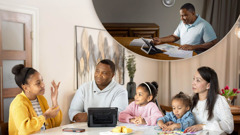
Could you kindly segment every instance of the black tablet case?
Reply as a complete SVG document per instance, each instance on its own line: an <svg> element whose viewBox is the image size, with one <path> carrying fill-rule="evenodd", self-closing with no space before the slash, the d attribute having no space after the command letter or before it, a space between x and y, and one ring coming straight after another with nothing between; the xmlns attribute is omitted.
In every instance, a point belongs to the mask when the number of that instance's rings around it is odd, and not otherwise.
<svg viewBox="0 0 240 135"><path fill-rule="evenodd" d="M117 107L106 107L102 108L88 108L88 127L115 127L117 123L117 119L118 109Z"/></svg>

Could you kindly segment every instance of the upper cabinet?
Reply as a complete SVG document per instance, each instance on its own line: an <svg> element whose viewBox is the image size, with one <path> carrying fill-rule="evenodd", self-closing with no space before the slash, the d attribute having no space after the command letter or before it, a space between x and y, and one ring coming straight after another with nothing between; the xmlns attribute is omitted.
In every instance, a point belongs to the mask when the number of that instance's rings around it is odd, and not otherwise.
<svg viewBox="0 0 240 135"><path fill-rule="evenodd" d="M151 23L103 23L103 25L108 32L114 37L144 37L146 38L159 37L159 26L157 24Z"/></svg>

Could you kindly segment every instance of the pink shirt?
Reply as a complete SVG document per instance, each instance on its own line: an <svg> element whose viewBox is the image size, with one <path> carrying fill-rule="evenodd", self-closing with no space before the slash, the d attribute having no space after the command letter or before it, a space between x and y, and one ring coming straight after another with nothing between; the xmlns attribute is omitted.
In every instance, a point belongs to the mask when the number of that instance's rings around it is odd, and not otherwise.
<svg viewBox="0 0 240 135"><path fill-rule="evenodd" d="M159 110L159 109L155 103L151 102L144 106L140 106L135 104L135 101L131 103L124 111L120 112L119 117L119 121L125 123L130 123L129 119L130 120L132 118L142 116L140 117L144 118L148 126L149 125L156 125L157 119L164 116L162 114Z"/></svg>

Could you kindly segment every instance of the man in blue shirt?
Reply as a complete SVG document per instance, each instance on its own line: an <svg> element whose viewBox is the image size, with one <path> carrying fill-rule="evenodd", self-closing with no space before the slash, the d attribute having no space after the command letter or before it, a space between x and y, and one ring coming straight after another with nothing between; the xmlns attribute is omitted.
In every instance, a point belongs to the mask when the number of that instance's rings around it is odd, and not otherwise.
<svg viewBox="0 0 240 135"><path fill-rule="evenodd" d="M217 42L217 38L215 33L211 25L206 21L199 16L201 15L196 15L195 13L195 9L193 5L189 3L185 3L180 9L180 13L181 21L174 33L173 35L168 35L170 36L160 38L156 37L152 40L155 45L163 43L168 43L175 42L181 39L180 43L182 47L179 47L179 49L186 50L192 50L199 54L200 53L210 48L216 44Z"/></svg>

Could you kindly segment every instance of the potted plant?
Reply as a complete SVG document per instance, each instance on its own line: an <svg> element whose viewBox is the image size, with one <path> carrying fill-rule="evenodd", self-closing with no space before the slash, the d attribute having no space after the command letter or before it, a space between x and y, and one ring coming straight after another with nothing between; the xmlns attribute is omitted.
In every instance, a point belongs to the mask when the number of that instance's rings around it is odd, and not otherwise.
<svg viewBox="0 0 240 135"><path fill-rule="evenodd" d="M136 83L133 81L135 72L136 72L136 65L135 56L133 55L129 55L127 59L127 64L126 64L128 72L128 74L130 78L130 82L127 83L128 97L130 99L134 98L136 91Z"/></svg>
<svg viewBox="0 0 240 135"><path fill-rule="evenodd" d="M226 98L229 104L232 104L233 99L235 99L236 98L238 93L240 93L240 89L239 91L237 88L230 89L228 85L226 85L224 89L221 89L221 93L220 94Z"/></svg>

